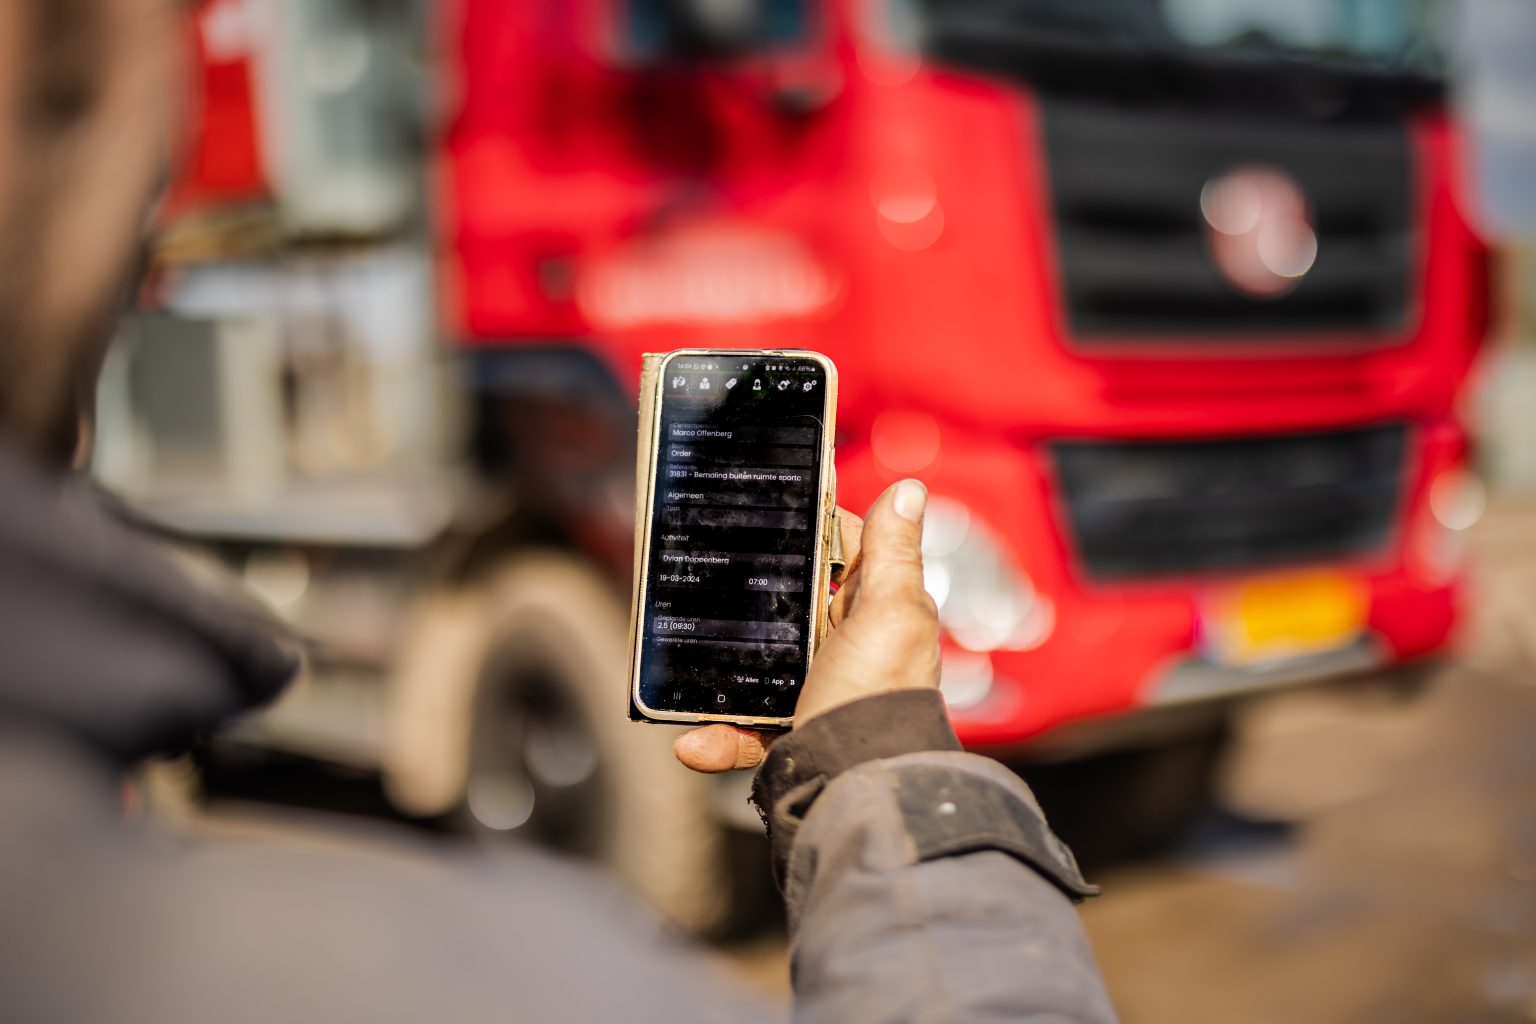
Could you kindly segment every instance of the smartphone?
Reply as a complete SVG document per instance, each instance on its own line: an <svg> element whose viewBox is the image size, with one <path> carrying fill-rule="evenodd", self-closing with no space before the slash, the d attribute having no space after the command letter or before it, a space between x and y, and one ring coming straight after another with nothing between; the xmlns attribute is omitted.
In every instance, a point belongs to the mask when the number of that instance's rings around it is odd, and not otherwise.
<svg viewBox="0 0 1536 1024"><path fill-rule="evenodd" d="M758 729L786 729L824 628L836 534L832 456L838 373L830 360L817 353L795 350L681 350L647 357L642 375L637 486L636 570L630 686L630 717L645 722L727 722Z"/></svg>

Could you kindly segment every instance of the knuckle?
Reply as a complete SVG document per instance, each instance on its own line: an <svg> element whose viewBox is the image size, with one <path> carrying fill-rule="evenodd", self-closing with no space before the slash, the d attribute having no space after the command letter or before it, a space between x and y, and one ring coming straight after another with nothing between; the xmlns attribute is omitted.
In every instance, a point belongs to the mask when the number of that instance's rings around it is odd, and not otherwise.
<svg viewBox="0 0 1536 1024"><path fill-rule="evenodd" d="M744 730L739 730L737 734L737 746L735 763L734 767L738 770L750 769L758 766L764 758L765 752L763 744L757 734Z"/></svg>
<svg viewBox="0 0 1536 1024"><path fill-rule="evenodd" d="M925 590L920 589L908 599L911 603L913 614L922 619L931 620L936 626L938 619L938 606L932 595Z"/></svg>
<svg viewBox="0 0 1536 1024"><path fill-rule="evenodd" d="M886 561L891 564L910 570L914 569L921 570L922 564L922 554L919 540L915 538L903 538L891 545Z"/></svg>
<svg viewBox="0 0 1536 1024"><path fill-rule="evenodd" d="M883 625L909 631L937 625L938 609L933 597L919 586L903 587L898 593L869 602L870 617L877 620Z"/></svg>

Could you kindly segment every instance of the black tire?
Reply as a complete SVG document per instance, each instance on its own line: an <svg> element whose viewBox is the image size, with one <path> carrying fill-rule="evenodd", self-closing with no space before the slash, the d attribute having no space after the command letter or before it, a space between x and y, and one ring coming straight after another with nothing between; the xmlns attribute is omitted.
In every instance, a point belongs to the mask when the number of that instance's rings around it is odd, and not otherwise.
<svg viewBox="0 0 1536 1024"><path fill-rule="evenodd" d="M612 869L670 921L695 935L715 933L731 918L729 863L723 830L714 813L712 781L684 770L670 753L678 729L633 723L625 717L628 609L611 585L579 560L558 552L523 554L496 571L484 585L486 635L467 753L469 762L460 820L485 839L524 838L596 861Z"/></svg>
<svg viewBox="0 0 1536 1024"><path fill-rule="evenodd" d="M1096 867L1163 854L1187 834L1192 825L1216 806L1219 776L1230 741L1230 729L1225 721L1195 734L1155 745L1118 750L1070 761L1014 765L1034 791L1054 830L1071 847L1084 867Z"/></svg>

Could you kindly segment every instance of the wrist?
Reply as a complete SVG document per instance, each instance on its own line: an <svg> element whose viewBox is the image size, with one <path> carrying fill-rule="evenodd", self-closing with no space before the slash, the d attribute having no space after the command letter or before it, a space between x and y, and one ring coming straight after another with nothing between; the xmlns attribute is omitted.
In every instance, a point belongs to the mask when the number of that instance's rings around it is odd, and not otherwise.
<svg viewBox="0 0 1536 1024"><path fill-rule="evenodd" d="M850 769L868 762L917 752L962 749L948 720L942 696L936 688L924 687L885 691L863 696L826 708L803 720L798 717L793 732L773 745L754 783L754 801L765 815L771 815L773 806L785 793L815 779L824 783Z"/></svg>
<svg viewBox="0 0 1536 1024"><path fill-rule="evenodd" d="M867 689L846 688L835 696L824 697L818 693L803 695L798 705L792 731L799 731L847 708L886 696L926 692L938 695L938 687L925 683L893 687L887 684ZM928 706L935 702L907 700L899 703L899 707L880 711L879 724L881 728L893 726L901 728L906 724L919 725L941 719L946 728L948 723L947 714L940 698L936 707ZM858 733L865 731L871 722L844 722L840 729ZM873 714L866 708L858 714L860 719Z"/></svg>

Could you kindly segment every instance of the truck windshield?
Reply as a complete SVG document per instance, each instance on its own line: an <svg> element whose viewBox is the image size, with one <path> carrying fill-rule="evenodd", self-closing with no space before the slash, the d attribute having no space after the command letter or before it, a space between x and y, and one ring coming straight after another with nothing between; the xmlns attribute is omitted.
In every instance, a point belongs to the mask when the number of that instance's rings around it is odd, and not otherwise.
<svg viewBox="0 0 1536 1024"><path fill-rule="evenodd" d="M1350 62L1389 71L1404 70L1439 73L1441 60L1437 29L1439 13L1437 0L1287 0L1286 4L1263 0L1164 0L1158 5L1167 28L1180 44L1196 47L1226 47L1281 51L1300 56L1313 56ZM1153 6L1130 0L1100 0L1100 6Z"/></svg>
<svg viewBox="0 0 1536 1024"><path fill-rule="evenodd" d="M949 51L969 40L991 46L1011 41L1016 47L1033 50L1093 50L1093 56L1110 59L1127 54L1197 63L1302 63L1356 73L1440 78L1443 70L1440 24L1445 0L897 0L911 30L931 48Z"/></svg>
<svg viewBox="0 0 1536 1024"><path fill-rule="evenodd" d="M727 3L716 0L626 0L621 17L623 42L631 55L645 60L684 56L699 57L728 57L750 52L790 47L804 39L811 19L807 0L736 0Z"/></svg>

